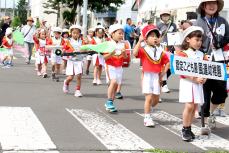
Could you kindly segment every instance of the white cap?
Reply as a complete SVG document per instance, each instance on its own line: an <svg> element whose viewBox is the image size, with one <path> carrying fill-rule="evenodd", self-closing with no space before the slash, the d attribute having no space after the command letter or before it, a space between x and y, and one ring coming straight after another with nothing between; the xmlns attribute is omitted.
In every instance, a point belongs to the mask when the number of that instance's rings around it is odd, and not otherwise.
<svg viewBox="0 0 229 153"><path fill-rule="evenodd" d="M114 24L110 26L109 30L109 34L111 34L117 30L122 29L120 30L124 30L123 26L119 24Z"/></svg>
<svg viewBox="0 0 229 153"><path fill-rule="evenodd" d="M64 28L62 32L66 32L65 33L69 32L69 30L65 28L65 30Z"/></svg>
<svg viewBox="0 0 229 153"><path fill-rule="evenodd" d="M72 25L69 30L70 30L71 33L72 29L80 29L78 30L82 31L82 27L79 25Z"/></svg>
<svg viewBox="0 0 229 153"><path fill-rule="evenodd" d="M183 30L183 36L182 43L183 43L186 37L191 33L195 31L201 31L202 34L204 34L204 32L203 28L202 28L198 26L192 26L188 27L184 32Z"/></svg>
<svg viewBox="0 0 229 153"><path fill-rule="evenodd" d="M95 31L97 29L101 29L105 30L105 28L101 25L99 25L95 27Z"/></svg>
<svg viewBox="0 0 229 153"><path fill-rule="evenodd" d="M160 16L164 14L172 15L170 14L172 13L168 10L163 10L160 12Z"/></svg>
<svg viewBox="0 0 229 153"><path fill-rule="evenodd" d="M7 28L5 34L7 36L13 33L13 32L12 28Z"/></svg>
<svg viewBox="0 0 229 153"><path fill-rule="evenodd" d="M62 33L62 29L59 27L55 27L51 30L54 32L58 32Z"/></svg>
<svg viewBox="0 0 229 153"><path fill-rule="evenodd" d="M93 31L94 33L95 29L93 28L89 28L88 31Z"/></svg>

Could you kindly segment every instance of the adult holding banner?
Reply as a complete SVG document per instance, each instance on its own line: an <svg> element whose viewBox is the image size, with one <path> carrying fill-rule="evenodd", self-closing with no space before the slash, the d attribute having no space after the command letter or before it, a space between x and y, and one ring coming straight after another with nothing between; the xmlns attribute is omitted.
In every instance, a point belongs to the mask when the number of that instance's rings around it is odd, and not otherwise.
<svg viewBox="0 0 229 153"><path fill-rule="evenodd" d="M229 27L228 23L223 17L219 16L219 12L223 9L224 5L224 1L222 0L202 0L198 8L198 12L200 16L197 20L196 25L202 27L204 30L203 45L202 51L207 54L210 61L214 61L220 63L226 63L227 57L224 55L223 50L223 46L225 46L229 41ZM217 80L213 79L207 79L206 83L203 86L205 103L204 104L204 115L205 117L209 117L208 119L208 123L211 127L213 124L215 127L215 117L213 114L214 110L216 109L219 104L225 103L225 101L228 95L227 96L226 85L226 81ZM211 107L210 108L210 103L212 103Z"/></svg>
<svg viewBox="0 0 229 153"><path fill-rule="evenodd" d="M35 34L36 30L35 25L33 25L34 21L32 17L28 17L27 20L27 25L24 26L21 31L23 33L24 37L24 43L25 47L28 52L26 56L26 64L30 64L31 56L32 56L32 52L34 45L33 35Z"/></svg>

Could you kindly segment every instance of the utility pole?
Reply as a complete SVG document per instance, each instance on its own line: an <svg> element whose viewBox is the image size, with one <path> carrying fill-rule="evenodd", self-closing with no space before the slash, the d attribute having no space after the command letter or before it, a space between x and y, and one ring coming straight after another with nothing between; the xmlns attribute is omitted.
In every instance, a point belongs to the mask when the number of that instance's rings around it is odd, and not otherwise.
<svg viewBox="0 0 229 153"><path fill-rule="evenodd" d="M86 36L87 28L87 14L88 0L84 0L83 3L83 32L84 38Z"/></svg>
<svg viewBox="0 0 229 153"><path fill-rule="evenodd" d="M6 17L6 0L5 1L5 10L4 14Z"/></svg>
<svg viewBox="0 0 229 153"><path fill-rule="evenodd" d="M15 15L15 0L13 0L13 18Z"/></svg>

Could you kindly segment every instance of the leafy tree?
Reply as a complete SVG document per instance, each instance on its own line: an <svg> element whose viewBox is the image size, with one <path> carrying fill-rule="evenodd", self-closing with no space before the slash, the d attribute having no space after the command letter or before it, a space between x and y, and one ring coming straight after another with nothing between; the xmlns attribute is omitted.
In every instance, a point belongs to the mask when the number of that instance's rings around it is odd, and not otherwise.
<svg viewBox="0 0 229 153"><path fill-rule="evenodd" d="M40 28L40 23L41 25L39 18L37 18L36 21L36 25L35 26L37 29Z"/></svg>
<svg viewBox="0 0 229 153"><path fill-rule="evenodd" d="M26 0L19 0L19 1L16 8L17 15L20 20L22 24L26 24L27 16L27 11L24 11L28 9L28 2L27 4Z"/></svg>
<svg viewBox="0 0 229 153"><path fill-rule="evenodd" d="M90 10L98 12L105 12L110 10L111 11L117 11L117 8L125 2L125 0L101 0L97 1L93 0L88 0L88 5Z"/></svg>
<svg viewBox="0 0 229 153"><path fill-rule="evenodd" d="M47 0L47 2L43 3L43 7L48 10L43 11L45 12L43 13L50 14L57 14L57 20L56 24L57 26L59 25L60 11L60 5L62 2L62 0Z"/></svg>
<svg viewBox="0 0 229 153"><path fill-rule="evenodd" d="M48 2L44 3L44 7L48 9L51 9L51 11L45 11L46 14L54 13L58 15L57 19L58 18L60 17L60 5L61 3L65 6L71 9L70 10L70 11L68 10L63 13L63 18L67 21L71 23L74 23L77 12L76 12L78 4L81 6L83 6L83 0L48 0L46 1ZM88 0L88 9L92 11L99 12L105 12L109 10L112 11L116 11L119 6L125 2L125 0Z"/></svg>
<svg viewBox="0 0 229 153"><path fill-rule="evenodd" d="M16 15L13 19L12 24L11 24L13 28L15 28L21 25L21 22L19 17L17 16Z"/></svg>

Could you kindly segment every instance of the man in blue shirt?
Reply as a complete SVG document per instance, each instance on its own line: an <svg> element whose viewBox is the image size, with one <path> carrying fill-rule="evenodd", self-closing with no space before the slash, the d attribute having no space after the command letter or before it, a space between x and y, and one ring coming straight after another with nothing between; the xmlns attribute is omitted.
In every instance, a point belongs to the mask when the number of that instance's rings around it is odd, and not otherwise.
<svg viewBox="0 0 229 153"><path fill-rule="evenodd" d="M133 47L134 39L133 34L134 36L134 30L132 26L130 25L132 25L132 21L131 18L127 18L126 23L127 23L124 27L125 36L125 40L128 40L131 46L132 49Z"/></svg>

